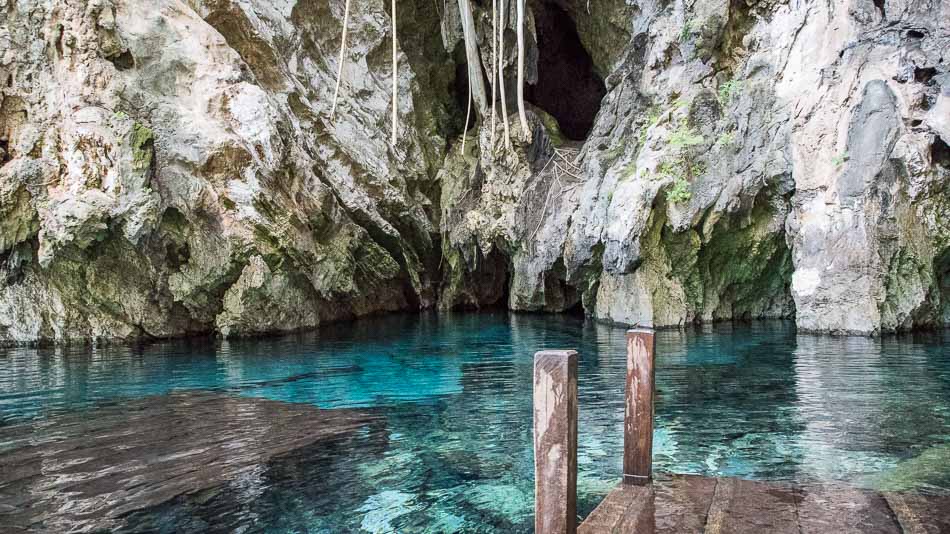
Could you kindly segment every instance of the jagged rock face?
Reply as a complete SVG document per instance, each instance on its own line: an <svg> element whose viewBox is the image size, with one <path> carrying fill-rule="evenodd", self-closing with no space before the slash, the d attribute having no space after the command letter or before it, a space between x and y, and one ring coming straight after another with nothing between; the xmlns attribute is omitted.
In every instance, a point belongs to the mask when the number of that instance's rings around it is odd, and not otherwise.
<svg viewBox="0 0 950 534"><path fill-rule="evenodd" d="M620 56L598 58L610 63L607 91L592 131L575 163L581 169L579 182L564 173L531 173L526 163L521 175L485 162L483 193L512 186L525 188L506 212L492 199L477 211L524 214L472 226L484 230L465 243L488 242L511 251L509 307L530 310L566 309L581 301L586 311L600 319L630 324L680 325L688 322L746 318L795 317L801 328L813 331L868 334L947 324L948 277L946 132L950 76L947 64L950 41L943 31L950 19L947 2L855 1L845 2L681 2L591 3L591 17L585 17L586 6L568 4L583 42L630 36ZM624 10L631 23L619 34L608 23ZM443 207L454 203L443 191ZM589 22L603 12L601 24Z"/></svg>
<svg viewBox="0 0 950 534"><path fill-rule="evenodd" d="M50 0L24 0L1 5L3 98L0 120L5 152L0 189L0 340L21 341L159 337L216 331L228 335L312 327L320 321L434 303L438 253L434 179L451 126L449 91L453 67L438 38L438 18L424 1L404 3L407 34L401 42L399 143L389 147L389 18L381 3L359 2L353 13L337 118L329 120L343 7L316 1L289 2Z"/></svg>
<svg viewBox="0 0 950 534"><path fill-rule="evenodd" d="M398 309L478 307L502 303L515 310L562 311L579 307L602 321L662 326L727 319L793 317L804 330L865 334L950 324L950 57L950 5L940 0L637 2L614 0L532 0L527 3L527 93L531 101L531 133L520 130L515 104L514 2L505 2L505 77L512 146L506 149L501 120L480 119L461 148L466 82L457 2L399 1L398 142L390 147L392 70L389 1L354 0L351 10L339 105L331 119L344 2L320 0L0 0L0 156L0 343L144 338L206 333L241 335L311 327L324 321ZM475 28L486 73L492 60L491 2L473 3ZM588 103L603 91L599 112Z"/></svg>

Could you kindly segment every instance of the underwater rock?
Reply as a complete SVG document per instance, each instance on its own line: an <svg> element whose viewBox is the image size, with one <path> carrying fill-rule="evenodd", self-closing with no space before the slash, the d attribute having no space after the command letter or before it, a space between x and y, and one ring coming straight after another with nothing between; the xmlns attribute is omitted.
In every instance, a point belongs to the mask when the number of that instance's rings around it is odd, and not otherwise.
<svg viewBox="0 0 950 534"><path fill-rule="evenodd" d="M90 411L68 412L45 419L0 427L0 437L5 447L0 452L0 522L6 527L28 531L64 532L122 529L126 515L154 507L180 496L207 493L222 485L239 484L275 457L317 443L338 440L379 419L367 410L324 410L312 406L207 392L177 392L170 394L105 404Z"/></svg>

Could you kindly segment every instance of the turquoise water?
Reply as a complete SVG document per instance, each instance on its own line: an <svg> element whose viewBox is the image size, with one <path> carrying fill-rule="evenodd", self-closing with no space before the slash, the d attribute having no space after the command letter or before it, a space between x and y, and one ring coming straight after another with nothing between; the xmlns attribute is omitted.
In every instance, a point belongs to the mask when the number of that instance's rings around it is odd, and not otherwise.
<svg viewBox="0 0 950 534"><path fill-rule="evenodd" d="M166 532L531 532L533 524L532 353L545 348L576 348L579 352L579 514L587 514L617 481L621 466L624 366L624 330L571 317L497 314L394 316L329 326L315 333L252 341L187 341L139 347L0 350L0 430L30 423L55 436L57 417L128 399L186 390L215 390L225 394L309 404L325 408L362 408L379 415L385 423L367 425L345 440L303 448L270 461L256 473L252 489L236 483L209 496L184 496L126 517L126 529ZM878 340L799 335L785 322L658 332L655 467L656 471L799 481L843 481L864 487L946 493L950 487L950 333L935 333ZM0 434L0 453L16 448Z"/></svg>

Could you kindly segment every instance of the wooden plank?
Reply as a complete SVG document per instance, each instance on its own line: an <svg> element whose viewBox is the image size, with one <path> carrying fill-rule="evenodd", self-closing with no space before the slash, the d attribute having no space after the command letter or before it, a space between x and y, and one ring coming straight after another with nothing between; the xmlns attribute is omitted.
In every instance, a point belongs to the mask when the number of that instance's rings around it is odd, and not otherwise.
<svg viewBox="0 0 950 534"><path fill-rule="evenodd" d="M895 516L882 496L870 491L855 488L841 484L832 485L807 485L802 488L801 500L798 505L798 514L801 531L805 533L864 534L901 534L901 528Z"/></svg>
<svg viewBox="0 0 950 534"><path fill-rule="evenodd" d="M577 425L577 352L572 350L541 351L535 354L533 395L534 415L535 493L535 533L540 534L573 534L576 530Z"/></svg>
<svg viewBox="0 0 950 534"><path fill-rule="evenodd" d="M707 519L705 534L757 534L765 532L772 534L800 534L797 516L797 505L801 498L800 491L790 485L726 478L718 480Z"/></svg>
<svg viewBox="0 0 950 534"><path fill-rule="evenodd" d="M950 496L931 496L901 493L885 493L884 497L892 510L896 515L901 527L906 534L934 534L950 532Z"/></svg>
<svg viewBox="0 0 950 534"><path fill-rule="evenodd" d="M653 524L653 504L654 498L652 486L640 486L620 484L615 488L587 518L578 529L578 534L611 534L625 532L650 532Z"/></svg>
<svg viewBox="0 0 950 534"><path fill-rule="evenodd" d="M650 481L652 466L652 450L654 415L654 332L651 328L630 329L627 333L627 364L624 431L624 484L646 484Z"/></svg>
<svg viewBox="0 0 950 534"><path fill-rule="evenodd" d="M689 475L678 475L644 486L619 484L587 518L578 529L579 534L598 534L645 533L652 532L658 534L702 533L716 484L716 479Z"/></svg>
<svg viewBox="0 0 950 534"><path fill-rule="evenodd" d="M654 481L656 498L655 527L656 534L704 533L707 518L718 481L713 478L691 475L678 475L667 481Z"/></svg>

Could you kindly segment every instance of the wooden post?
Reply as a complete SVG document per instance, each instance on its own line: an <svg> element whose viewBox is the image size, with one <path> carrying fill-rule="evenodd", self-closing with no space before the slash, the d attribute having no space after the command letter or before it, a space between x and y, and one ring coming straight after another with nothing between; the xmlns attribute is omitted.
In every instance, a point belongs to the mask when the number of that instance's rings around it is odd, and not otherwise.
<svg viewBox="0 0 950 534"><path fill-rule="evenodd" d="M627 331L627 368L625 402L623 480L625 484L644 485L651 480L654 409L654 329L640 328Z"/></svg>
<svg viewBox="0 0 950 534"><path fill-rule="evenodd" d="M535 534L574 534L576 530L577 427L577 352L572 350L537 351L534 362L534 384L533 389L535 476Z"/></svg>

